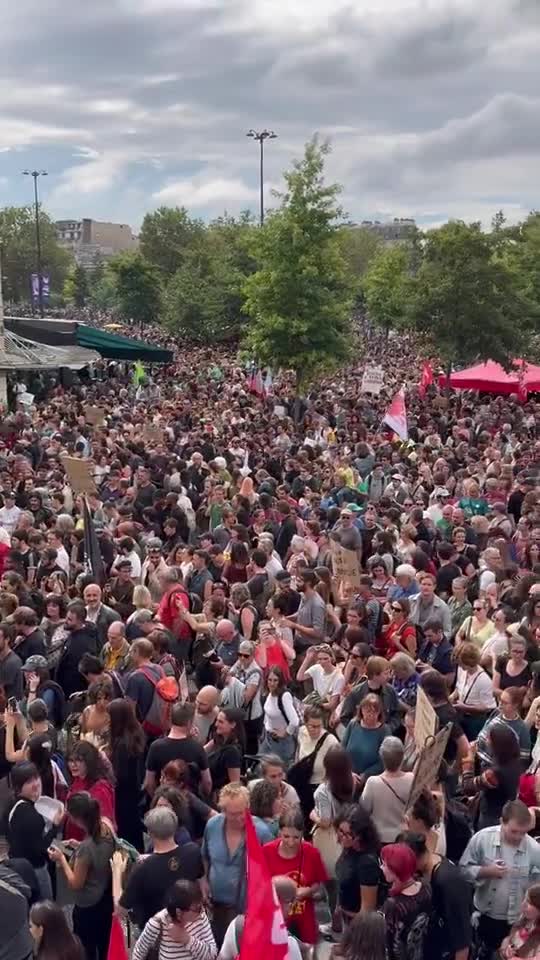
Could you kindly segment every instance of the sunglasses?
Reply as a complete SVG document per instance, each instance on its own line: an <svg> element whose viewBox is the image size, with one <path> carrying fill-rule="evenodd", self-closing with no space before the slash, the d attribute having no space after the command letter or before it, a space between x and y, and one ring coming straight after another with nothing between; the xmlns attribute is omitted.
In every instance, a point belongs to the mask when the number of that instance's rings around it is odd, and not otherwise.
<svg viewBox="0 0 540 960"><path fill-rule="evenodd" d="M237 655L239 659L250 659L248 658L252 655L248 654L244 653L244 654L241 653Z"/></svg>
<svg viewBox="0 0 540 960"><path fill-rule="evenodd" d="M396 605L392 605L391 609L395 612L402 612L402 608L401 607Z"/></svg>
<svg viewBox="0 0 540 960"><path fill-rule="evenodd" d="M474 611L482 611L484 608L480 606L474 606Z"/></svg>

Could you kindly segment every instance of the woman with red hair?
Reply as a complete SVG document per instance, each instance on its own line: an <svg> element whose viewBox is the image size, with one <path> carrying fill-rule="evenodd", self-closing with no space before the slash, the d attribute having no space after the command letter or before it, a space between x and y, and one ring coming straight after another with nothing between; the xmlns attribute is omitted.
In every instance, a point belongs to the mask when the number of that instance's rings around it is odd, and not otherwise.
<svg viewBox="0 0 540 960"><path fill-rule="evenodd" d="M386 880L390 885L389 895L382 908L386 923L388 960L423 960L424 952L424 942L427 930L431 900L430 890L423 882L415 878L417 866L415 854L405 842L386 845L381 852L381 865Z"/></svg>

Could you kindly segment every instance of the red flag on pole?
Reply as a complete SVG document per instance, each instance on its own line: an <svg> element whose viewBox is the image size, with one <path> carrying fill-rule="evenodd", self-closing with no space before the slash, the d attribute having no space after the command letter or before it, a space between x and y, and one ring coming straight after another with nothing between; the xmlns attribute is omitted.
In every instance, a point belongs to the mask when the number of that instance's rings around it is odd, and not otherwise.
<svg viewBox="0 0 540 960"><path fill-rule="evenodd" d="M121 923L117 916L113 914L112 921L107 960L129 960L128 952L125 943L124 935Z"/></svg>
<svg viewBox="0 0 540 960"><path fill-rule="evenodd" d="M419 385L419 395L424 398L426 391L427 387L434 382L433 370L429 361L427 361L423 364L421 377Z"/></svg>
<svg viewBox="0 0 540 960"><path fill-rule="evenodd" d="M247 886L247 906L240 950L240 960L285 960L288 953L287 930L279 901L255 829L251 815L246 813Z"/></svg>
<svg viewBox="0 0 540 960"><path fill-rule="evenodd" d="M392 400L384 416L383 421L403 440L408 440L408 432L407 419L404 388L402 388L396 394Z"/></svg>

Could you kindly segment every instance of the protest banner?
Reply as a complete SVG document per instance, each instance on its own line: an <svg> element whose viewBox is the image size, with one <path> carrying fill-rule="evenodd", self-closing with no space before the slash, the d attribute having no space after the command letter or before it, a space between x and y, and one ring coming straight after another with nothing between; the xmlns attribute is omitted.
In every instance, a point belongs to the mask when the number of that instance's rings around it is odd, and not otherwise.
<svg viewBox="0 0 540 960"><path fill-rule="evenodd" d="M74 493L78 494L85 493L96 493L96 485L92 474L93 464L86 460L65 456L61 458L69 483Z"/></svg>
<svg viewBox="0 0 540 960"><path fill-rule="evenodd" d="M407 810L411 809L419 795L426 789L431 789L436 781L440 765L444 755L450 735L452 725L450 722L438 733L426 742L418 757L415 765L413 781L407 805Z"/></svg>
<svg viewBox="0 0 540 960"><path fill-rule="evenodd" d="M421 687L417 687L417 700L415 714L414 739L418 748L422 749L428 739L434 736L437 730L438 720L436 713L429 700Z"/></svg>
<svg viewBox="0 0 540 960"><path fill-rule="evenodd" d="M366 366L363 373L361 385L361 392L370 393L374 395L379 395L384 385L384 372L382 367L378 366Z"/></svg>
<svg viewBox="0 0 540 960"><path fill-rule="evenodd" d="M356 552L342 547L337 541L331 540L330 542L332 558L333 574L335 578L352 586L359 586L360 580L360 572L359 559Z"/></svg>

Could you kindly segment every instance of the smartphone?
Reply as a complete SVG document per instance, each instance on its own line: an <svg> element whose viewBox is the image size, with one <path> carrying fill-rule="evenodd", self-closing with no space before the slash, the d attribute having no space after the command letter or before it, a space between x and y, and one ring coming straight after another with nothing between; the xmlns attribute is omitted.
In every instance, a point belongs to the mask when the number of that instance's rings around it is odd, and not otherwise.
<svg viewBox="0 0 540 960"><path fill-rule="evenodd" d="M17 701L15 697L10 697L7 702L8 708L11 712L17 712Z"/></svg>

